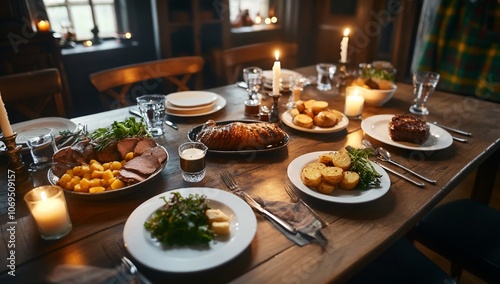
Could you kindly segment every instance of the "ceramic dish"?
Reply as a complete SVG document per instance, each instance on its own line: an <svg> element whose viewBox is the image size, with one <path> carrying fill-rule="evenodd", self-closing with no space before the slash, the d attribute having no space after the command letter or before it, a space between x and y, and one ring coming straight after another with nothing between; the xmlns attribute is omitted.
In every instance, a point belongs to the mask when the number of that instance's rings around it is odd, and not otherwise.
<svg viewBox="0 0 500 284"><path fill-rule="evenodd" d="M51 129L55 137L59 136L59 132L68 130L72 132L77 129L77 125L70 120L65 118L55 117L47 117L45 118L40 118L31 120L24 122L13 124L12 127L13 131L17 133L16 142L18 144L26 144L28 138L32 136L33 133L37 133L40 129L47 128Z"/></svg>
<svg viewBox="0 0 500 284"><path fill-rule="evenodd" d="M181 92L171 93L166 96L166 101L172 105L178 107L182 107L189 108L196 107L209 104L215 102L217 99L217 94L211 92L201 91L183 91Z"/></svg>
<svg viewBox="0 0 500 284"><path fill-rule="evenodd" d="M162 171L166 166L168 162L169 158L168 152L161 146L163 150L167 153L167 159L162 163L161 167L144 180L140 182L118 189L114 190L110 190L99 193L89 193L77 192L70 190L63 189L67 195L81 198L92 199L102 199L102 200L106 199L115 198L135 191L139 186L155 177L157 175L162 172ZM47 173L47 177L49 182L53 185L57 185L58 181L59 181L59 177L55 175L51 168ZM58 151L64 150L63 148Z"/></svg>
<svg viewBox="0 0 500 284"><path fill-rule="evenodd" d="M288 176L290 180L299 190L308 195L315 198L330 202L343 203L362 203L378 199L388 192L391 184L390 179L386 171L376 164L375 163L371 163L377 172L383 176L380 179L380 187L363 190L353 189L355 190L349 190L335 189L331 195L323 194L304 185L300 177L303 168L312 162L316 162L321 154L332 152L333 151L321 151L317 152L309 153L298 157L289 164L287 171Z"/></svg>
<svg viewBox="0 0 500 284"><path fill-rule="evenodd" d="M166 111L173 113L184 114L197 114L206 112L212 110L215 105L215 100L214 102L207 104L195 107L186 108L184 107L177 107L167 102L165 105Z"/></svg>
<svg viewBox="0 0 500 284"><path fill-rule="evenodd" d="M224 108L226 104L226 101L222 96L218 95L214 105L210 108L204 111L193 113L181 113L174 111L172 111L167 108L166 107L165 113L169 115L181 117L190 117L201 116L211 114L220 110Z"/></svg>
<svg viewBox="0 0 500 284"><path fill-rule="evenodd" d="M249 246L255 235L257 227L256 219L252 210L241 198L220 189L200 187L183 188L160 194L147 200L134 210L125 223L123 234L125 246L131 255L145 266L159 271L179 273L201 271L218 266L229 261L238 255ZM210 207L221 210L230 217L230 236L220 236L210 243L208 247L194 247L186 246L164 247L144 229L144 224L152 215L158 209L166 203L159 197L165 196L168 200L173 192L179 192L184 198L191 194L198 194L206 196Z"/></svg>
<svg viewBox="0 0 500 284"><path fill-rule="evenodd" d="M391 119L394 115L390 114L383 115L377 115L366 118L362 121L361 126L367 135L381 142L397 147L411 150L428 151L433 151L443 149L449 147L453 141L452 136L445 130L433 124L428 124L430 127L430 135L427 141L421 145L415 144L416 143L394 141L390 138L388 126Z"/></svg>
<svg viewBox="0 0 500 284"><path fill-rule="evenodd" d="M281 73L280 75L283 90L284 89L289 89L289 80L290 76L300 76L301 74L297 72L291 70L285 69L281 69ZM273 71L271 70L264 70L262 74L263 78L264 87L270 89L272 88L273 80Z"/></svg>
<svg viewBox="0 0 500 284"><path fill-rule="evenodd" d="M290 140L289 136L285 132L285 139L278 145L270 145L263 149L239 150L209 150L207 152L232 154L233 153L255 153L273 151L280 149L287 146ZM190 130L188 133L188 139L191 141L196 141L198 133L202 130L203 125L198 125ZM252 123L261 123L261 121L247 120L229 120L227 121L220 121L215 123L218 125L223 125L228 124L233 122Z"/></svg>
<svg viewBox="0 0 500 284"><path fill-rule="evenodd" d="M313 126L313 128L306 128L298 126L293 123L293 119L291 115L289 110L288 110L281 114L281 118L284 124L285 124L290 127L301 131L313 133L332 133L340 131L346 128L348 128L347 127L349 123L349 119L344 115L342 115L342 120L334 126L333 127L325 128L320 127L316 126Z"/></svg>

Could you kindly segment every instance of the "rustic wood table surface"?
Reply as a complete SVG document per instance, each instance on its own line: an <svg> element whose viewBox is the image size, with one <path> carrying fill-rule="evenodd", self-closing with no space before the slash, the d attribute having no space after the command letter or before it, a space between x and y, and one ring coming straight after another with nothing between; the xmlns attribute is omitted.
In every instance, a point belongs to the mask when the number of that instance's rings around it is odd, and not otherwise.
<svg viewBox="0 0 500 284"><path fill-rule="evenodd" d="M329 242L324 250L315 244L299 247L289 240L266 219L257 214L257 232L251 244L229 262L205 271L189 273L166 273L152 270L132 258L142 273L155 282L200 282L221 283L225 282L248 283L311 283L340 282L347 279L396 240L406 234L416 223L473 170L492 159L500 146L500 105L474 98L437 91L428 100L430 114L427 119L472 132L473 136L468 138L468 143L453 142L451 146L437 151L415 151L384 144L366 135L362 129L360 120L351 120L347 128L337 133L324 134L306 133L281 124L283 130L290 135L288 147L262 154L234 154L230 155L210 153L207 158L207 174L203 181L193 184L184 182L180 173L177 147L188 140L187 133L194 127L212 119L217 121L246 119L243 102L247 96L245 90L234 85L230 85L210 90L224 97L228 103L223 109L212 114L198 117L168 117L180 127L177 131L166 126L164 136L155 139L169 152L169 162L160 174L127 194L106 200L66 197L73 228L68 235L56 241L46 241L40 238L33 220L23 200L24 194L33 187L33 178L24 183L17 180L15 188L15 207L8 203L8 169L6 156L1 156L0 187L0 219L3 242L0 248L0 282L34 283L43 282L56 266L63 264L90 265L110 268L114 265L102 248L105 242L117 242L123 246L123 227L132 211L149 198L169 190L195 186L228 190L219 176L222 170L230 171L245 192L270 200L290 201L282 186L291 184L287 176L287 167L295 158L311 152L341 150L346 146L361 147L361 141L366 138L375 146L383 146L391 152L394 159L416 171L438 181L435 185L427 183L424 188L419 188L389 173L391 182L390 189L386 194L372 201L358 204L345 204L322 201L303 194L301 196L329 225L321 230ZM362 119L379 114L407 114L412 100L412 85L398 82L398 88L393 98L382 107L365 106ZM111 122L131 116L126 108L71 119L73 122L86 124L92 129L109 126ZM327 100L332 108L344 111L344 96L319 92L311 86L304 89L303 98ZM313 67L296 69L306 76L316 75ZM288 94L280 99L281 111L285 110ZM262 103L270 104L273 100L267 99ZM386 163L395 170L403 171ZM44 178L43 174L34 180ZM15 277L11 275L14 267Z"/></svg>

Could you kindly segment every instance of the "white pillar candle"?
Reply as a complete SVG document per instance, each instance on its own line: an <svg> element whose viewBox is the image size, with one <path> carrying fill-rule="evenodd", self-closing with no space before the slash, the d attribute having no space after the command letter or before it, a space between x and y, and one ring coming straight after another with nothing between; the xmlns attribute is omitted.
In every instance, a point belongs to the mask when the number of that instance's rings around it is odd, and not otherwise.
<svg viewBox="0 0 500 284"><path fill-rule="evenodd" d="M43 199L34 206L31 212L37 224L39 230L42 235L49 236L56 235L67 230L70 222L69 216L67 212L66 205L62 200L58 199L46 198Z"/></svg>
<svg viewBox="0 0 500 284"><path fill-rule="evenodd" d="M358 117L362 115L363 108L364 102L364 98L357 87L350 87L347 91L345 105L345 110L344 112L346 116L351 117Z"/></svg>
<svg viewBox="0 0 500 284"><path fill-rule="evenodd" d="M340 62L342 63L346 63L347 61L348 43L349 39L348 36L350 31L348 27L347 29L344 30L344 36L341 42L340 48L341 50L340 56L341 58Z"/></svg>
<svg viewBox="0 0 500 284"><path fill-rule="evenodd" d="M13 135L13 131L12 129L9 121L7 112L1 96L1 93L0 95L0 127L2 131L4 137L9 137Z"/></svg>
<svg viewBox="0 0 500 284"><path fill-rule="evenodd" d="M281 65L279 59L279 51L276 51L275 53L276 61L275 61L272 69L273 73L273 95L279 95L280 91L280 85L281 69Z"/></svg>

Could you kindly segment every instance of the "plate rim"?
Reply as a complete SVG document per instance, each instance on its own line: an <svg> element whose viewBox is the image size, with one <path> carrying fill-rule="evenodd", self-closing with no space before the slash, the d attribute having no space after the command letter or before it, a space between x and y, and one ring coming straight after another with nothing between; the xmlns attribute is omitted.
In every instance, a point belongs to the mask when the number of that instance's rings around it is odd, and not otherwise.
<svg viewBox="0 0 500 284"><path fill-rule="evenodd" d="M217 99L217 94L213 92L205 91L190 90L186 91L183 91L171 93L167 95L166 96L166 101L171 104L177 107L182 107L187 108L198 107L215 102ZM174 98L178 96L186 95L187 93L191 93L206 94L211 96L211 98L207 98L207 101L194 105L179 104L179 103L172 102L172 95Z"/></svg>
<svg viewBox="0 0 500 284"><path fill-rule="evenodd" d="M285 125L294 129L305 132L312 133L332 133L339 132L345 129L349 126L349 119L342 112L342 119L338 124L333 127L327 128L323 128L316 126L314 127L316 128L306 128L295 125L290 114L290 110L287 110L281 114L281 119Z"/></svg>
<svg viewBox="0 0 500 284"><path fill-rule="evenodd" d="M282 130L285 134L285 140L283 144L276 147L269 148L263 149L238 150L214 150L208 149L207 151L212 153L227 154L235 154L256 153L274 151L285 147L289 144L290 136L283 130ZM241 120L235 119L237 120L229 120L215 121L217 125L223 125L228 124L233 122L254 123L262 123L263 121L247 119L239 119ZM195 140L191 136L194 132L195 129L203 127L204 124L200 124L190 129L187 134L188 140L195 143Z"/></svg>
<svg viewBox="0 0 500 284"><path fill-rule="evenodd" d="M227 102L225 98L220 95L217 94L217 100L215 101L215 105L213 106L211 110L204 112L193 114L182 114L169 112L166 108L164 112L168 115L179 117L194 117L206 115L214 113L222 109L226 106Z"/></svg>
<svg viewBox="0 0 500 284"><path fill-rule="evenodd" d="M228 262L236 257L250 245L255 237L257 230L257 220L253 211L245 201L235 195L219 188L201 187L184 187L167 191L154 196L143 202L130 214L125 223L123 231L123 238L124 244L127 250L133 257L146 266L164 272L195 272L210 269ZM167 261L156 262L154 261L147 262L152 256L147 252L158 251L147 245L147 241L144 237L145 231L143 224L151 214L164 203L159 197L172 194L174 192L180 192L182 196L192 193L204 194L209 201L212 200L223 204L232 210L237 218L237 227L232 229L235 233L234 237L227 241L226 245L217 251L211 253L217 254L217 256L210 255L210 261L203 261L201 265L193 265L193 259L175 259L177 266L171 267L167 256ZM132 242L135 238L139 238L135 241L143 242L140 248L136 249L132 247ZM137 230L137 222L141 222L142 230ZM183 265L188 261L191 265ZM202 255L201 258L206 257Z"/></svg>
<svg viewBox="0 0 500 284"><path fill-rule="evenodd" d="M445 149L452 145L453 141L451 134L445 130L440 127L433 124L427 123L430 127L431 134L437 130L444 136L442 139L442 145L440 146L432 145L434 146L415 146L407 145L394 141L387 135L387 139L385 139L373 131L373 127L374 123L380 121L387 120L387 123L395 114L380 114L371 116L362 120L361 125L362 130L369 136L376 140L386 144L400 148L409 150L426 151L433 151Z"/></svg>
<svg viewBox="0 0 500 284"><path fill-rule="evenodd" d="M20 132L19 131L20 128L22 130L28 126L36 124L41 122L44 123L54 121L60 122L66 125L66 126L70 126L73 128L71 129L69 128L64 130L74 131L79 126L69 119L60 117L40 117L42 118L38 118L13 124L11 126L14 132L16 132L19 137ZM26 141L22 142L23 141L18 141L16 137L16 143L22 144L26 144ZM44 125L43 127L52 129L54 130L52 127ZM32 128L28 128L30 129L25 129L27 130L34 129ZM56 139L59 135L55 135ZM60 129L55 129L55 130L59 130Z"/></svg>
<svg viewBox="0 0 500 284"><path fill-rule="evenodd" d="M385 195L389 190L391 186L391 181L386 171L375 163L370 161L378 173L382 175L381 180L381 188L367 189L370 190L381 190L368 198L360 198L360 196L355 197L345 198L324 194L317 192L304 185L300 179L300 173L303 167L307 164L313 162L318 159L319 155L332 152L338 152L335 150L330 151L319 151L307 153L297 157L288 164L287 171L288 178L295 187L305 194L314 198L335 203L354 204L363 203L375 200ZM348 192L359 192L362 190L356 189ZM302 163L301 160L308 160ZM338 191L340 189L334 189Z"/></svg>
<svg viewBox="0 0 500 284"><path fill-rule="evenodd" d="M96 199L106 199L122 194L129 192L133 189L152 179L160 173L162 172L169 162L170 156L166 148L161 145L157 144L159 146L164 150L167 155L167 157L160 168L158 169L144 180L130 185L125 187L114 190L110 190L98 193L92 193L76 192L62 188L66 195L67 194L71 196L84 198L91 199L95 198ZM50 184L57 185L58 177L53 173L50 167L47 172L47 178ZM69 146L62 148L58 151L68 148Z"/></svg>

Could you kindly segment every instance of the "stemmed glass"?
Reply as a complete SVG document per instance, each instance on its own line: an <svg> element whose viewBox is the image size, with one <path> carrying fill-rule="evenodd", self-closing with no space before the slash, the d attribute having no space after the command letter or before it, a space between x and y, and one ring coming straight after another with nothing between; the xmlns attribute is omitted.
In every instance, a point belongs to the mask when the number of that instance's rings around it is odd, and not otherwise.
<svg viewBox="0 0 500 284"><path fill-rule="evenodd" d="M434 90L439 80L440 76L438 73L425 71L417 71L413 73L414 97L414 103L409 110L413 113L419 115L427 115L430 113L426 107L426 103L429 96Z"/></svg>
<svg viewBox="0 0 500 284"><path fill-rule="evenodd" d="M261 68L257 67L247 67L243 69L243 78L247 85L247 90L249 97L250 100L257 99L261 84L262 78L262 74L263 72Z"/></svg>
<svg viewBox="0 0 500 284"><path fill-rule="evenodd" d="M300 75L294 75L290 76L289 81L291 93L288 103L286 105L288 109L294 108L297 101L300 100L300 97L305 85L306 85L306 78Z"/></svg>

